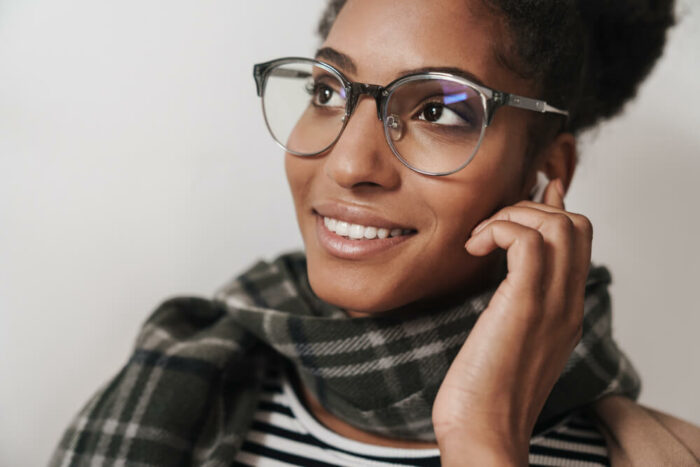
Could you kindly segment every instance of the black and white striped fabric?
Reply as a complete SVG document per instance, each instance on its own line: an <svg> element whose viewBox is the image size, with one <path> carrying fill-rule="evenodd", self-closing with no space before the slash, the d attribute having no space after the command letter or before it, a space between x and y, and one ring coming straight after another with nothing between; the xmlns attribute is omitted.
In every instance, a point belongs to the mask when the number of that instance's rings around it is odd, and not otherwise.
<svg viewBox="0 0 700 467"><path fill-rule="evenodd" d="M440 466L439 449L411 449L393 448L368 444L343 437L323 426L307 411L284 372L268 375L255 413L253 423L233 465L238 466L278 467L289 466ZM531 466L589 467L610 465L605 441L589 419L579 412L574 412L544 432L531 439L529 461Z"/></svg>

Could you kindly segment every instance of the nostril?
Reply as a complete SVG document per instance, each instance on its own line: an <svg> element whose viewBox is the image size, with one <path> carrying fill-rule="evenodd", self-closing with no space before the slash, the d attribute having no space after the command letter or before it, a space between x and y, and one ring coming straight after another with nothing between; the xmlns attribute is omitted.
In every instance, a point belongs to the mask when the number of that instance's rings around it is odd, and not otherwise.
<svg viewBox="0 0 700 467"><path fill-rule="evenodd" d="M377 187L382 186L378 183L369 181L363 181L361 182L355 183L352 187L352 188L371 187Z"/></svg>

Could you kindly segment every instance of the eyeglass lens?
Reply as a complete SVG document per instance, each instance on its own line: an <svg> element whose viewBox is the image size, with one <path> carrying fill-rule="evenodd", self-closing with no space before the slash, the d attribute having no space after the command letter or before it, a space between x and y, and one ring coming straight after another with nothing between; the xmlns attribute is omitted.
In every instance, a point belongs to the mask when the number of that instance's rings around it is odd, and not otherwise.
<svg viewBox="0 0 700 467"><path fill-rule="evenodd" d="M483 133L485 114L481 93L461 81L447 78L419 77L407 80L393 89L387 100L384 125L387 140L395 154L414 169L430 173L442 173L454 171L467 163L476 151ZM275 139L290 152L300 155L311 155L323 152L335 142L342 130L346 106L345 90L341 79L334 73L310 62L294 62L280 65L269 71L263 98L265 117L270 131Z"/></svg>

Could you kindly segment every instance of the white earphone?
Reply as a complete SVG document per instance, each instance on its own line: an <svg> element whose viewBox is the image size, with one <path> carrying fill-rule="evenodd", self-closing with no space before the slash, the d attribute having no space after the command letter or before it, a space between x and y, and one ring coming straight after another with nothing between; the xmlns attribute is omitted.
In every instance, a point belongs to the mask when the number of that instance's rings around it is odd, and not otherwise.
<svg viewBox="0 0 700 467"><path fill-rule="evenodd" d="M531 200L539 203L543 202L544 192L546 187L550 180L542 170L537 172L537 179L530 193L530 198Z"/></svg>

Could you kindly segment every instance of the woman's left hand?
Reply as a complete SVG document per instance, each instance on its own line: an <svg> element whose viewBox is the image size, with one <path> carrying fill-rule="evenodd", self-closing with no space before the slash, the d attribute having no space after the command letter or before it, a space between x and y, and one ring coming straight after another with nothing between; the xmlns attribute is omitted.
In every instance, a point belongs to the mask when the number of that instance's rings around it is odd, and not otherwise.
<svg viewBox="0 0 700 467"><path fill-rule="evenodd" d="M564 211L562 183L557 180L548 183L543 204L525 200L504 208L475 228L465 246L469 254L483 257L498 248L507 249L508 273L477 322L452 364L440 388L433 406L433 422L444 465L465 465L468 459L476 460L480 456L486 462L507 462L512 465L527 465L530 439L535 422L572 351L581 338L584 303L585 283L590 265L592 226L585 216Z"/></svg>

